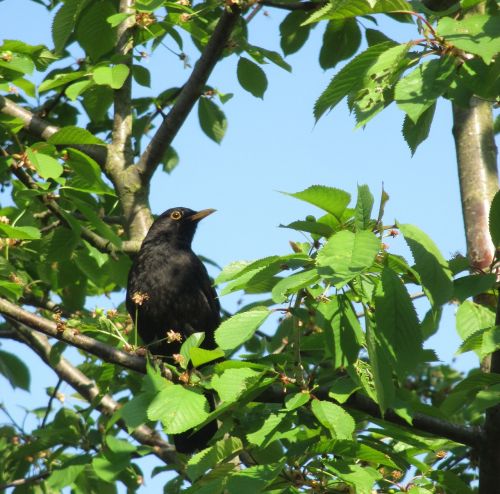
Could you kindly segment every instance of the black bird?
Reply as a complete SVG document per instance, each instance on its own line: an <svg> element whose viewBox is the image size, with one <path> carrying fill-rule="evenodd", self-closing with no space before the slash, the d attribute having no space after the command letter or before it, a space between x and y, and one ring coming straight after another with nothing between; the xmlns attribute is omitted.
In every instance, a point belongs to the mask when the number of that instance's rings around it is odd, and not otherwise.
<svg viewBox="0 0 500 494"><path fill-rule="evenodd" d="M205 332L205 339L200 347L207 349L215 349L214 333L220 322L220 305L216 294L204 265L191 249L191 244L199 221L216 210L206 209L198 212L182 207L168 209L156 219L147 234L129 272L126 300L126 307L137 328L139 334L152 353L168 359L179 352L182 344L188 336L196 332ZM189 431L173 436L176 449L182 453L191 453L204 447L217 430L215 420L196 432ZM214 406L213 395L207 392L206 396L212 410ZM181 341L176 341L176 333L181 335Z"/></svg>

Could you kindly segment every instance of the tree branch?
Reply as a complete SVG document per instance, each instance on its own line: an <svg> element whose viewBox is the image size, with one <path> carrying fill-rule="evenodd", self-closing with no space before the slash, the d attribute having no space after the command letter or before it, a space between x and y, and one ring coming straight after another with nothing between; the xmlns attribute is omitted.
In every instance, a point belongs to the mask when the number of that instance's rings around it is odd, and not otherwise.
<svg viewBox="0 0 500 494"><path fill-rule="evenodd" d="M83 334L79 334L78 330L72 328L58 329L58 325L54 322L29 312L5 299L0 297L0 313L9 319L29 327L46 335L67 343L98 357L107 362L113 363L144 374L146 370L146 359L140 356L129 354L92 338Z"/></svg>
<svg viewBox="0 0 500 494"><path fill-rule="evenodd" d="M324 6L327 2L323 1L315 2L317 1L294 2L284 3L286 2L279 2L272 0L260 0L257 2L261 5L291 11L303 10L304 11L310 11L315 10Z"/></svg>
<svg viewBox="0 0 500 494"><path fill-rule="evenodd" d="M36 352L45 363L54 370L60 379L72 386L78 393L90 403L95 404L96 408L106 415L111 416L121 405L109 395L103 395L95 383L62 356L56 364L50 364L50 355L52 347L48 341L47 337L36 333L30 329L22 325L14 323L15 328L21 335L24 341L32 350ZM182 474L184 469L178 457L174 447L161 438L156 431L145 425L140 425L131 434L139 443L152 447L155 455L167 464L175 465L177 471ZM119 426L128 433L127 425L122 421L117 421ZM99 399L96 405L95 398Z"/></svg>
<svg viewBox="0 0 500 494"><path fill-rule="evenodd" d="M82 226L80 232L81 236L92 245L102 252L115 256L119 252L130 254L136 254L140 247L140 242L132 240L122 242L122 246L120 250L108 240L100 236L86 227ZM56 201L45 194L37 196L42 203L57 217L70 228L65 213ZM28 189L39 190L37 183L19 166L12 166L11 170L16 176Z"/></svg>
<svg viewBox="0 0 500 494"><path fill-rule="evenodd" d="M143 153L137 165L140 173L147 180L153 175L165 152L172 142L194 105L201 95L209 77L220 57L240 16L240 8L235 4L231 4L223 13L210 39L205 47L192 72L172 107Z"/></svg>
<svg viewBox="0 0 500 494"><path fill-rule="evenodd" d="M6 115L20 119L23 123L24 129L32 135L39 138L46 140L61 129L58 127L49 123L32 112L5 97L0 95L0 112ZM106 160L107 149L103 146L89 145L74 145L73 147L84 152L102 166Z"/></svg>

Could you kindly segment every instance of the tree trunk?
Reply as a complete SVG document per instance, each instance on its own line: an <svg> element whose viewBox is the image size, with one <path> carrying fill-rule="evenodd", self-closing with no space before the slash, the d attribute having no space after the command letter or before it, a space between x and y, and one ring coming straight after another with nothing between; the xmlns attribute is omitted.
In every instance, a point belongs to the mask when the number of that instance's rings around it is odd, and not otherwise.
<svg viewBox="0 0 500 494"><path fill-rule="evenodd" d="M467 252L472 272L487 270L491 265L496 251L489 235L489 211L492 199L498 189L498 175L496 159L497 153L494 138L491 104L472 96L468 110L453 106L454 127L453 131L456 149L463 215L466 235ZM480 477L479 494L500 493L499 473L500 469L500 404L488 409L486 413L483 438L480 455ZM498 351L482 362L484 372L500 373L500 352ZM491 306L492 300L479 296L475 302ZM500 324L500 314L498 310L496 324Z"/></svg>

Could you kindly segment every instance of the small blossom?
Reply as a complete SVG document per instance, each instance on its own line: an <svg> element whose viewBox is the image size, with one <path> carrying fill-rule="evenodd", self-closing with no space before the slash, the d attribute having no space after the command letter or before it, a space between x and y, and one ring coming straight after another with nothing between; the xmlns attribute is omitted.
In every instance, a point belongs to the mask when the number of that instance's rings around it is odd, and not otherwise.
<svg viewBox="0 0 500 494"><path fill-rule="evenodd" d="M145 301L149 300L150 296L146 293L136 292L132 295L132 300L136 305L141 306Z"/></svg>
<svg viewBox="0 0 500 494"><path fill-rule="evenodd" d="M188 372L183 372L179 377L179 381L183 383L184 384L188 384L190 379L190 376Z"/></svg>
<svg viewBox="0 0 500 494"><path fill-rule="evenodd" d="M107 312L107 317L111 319L117 316L118 312L116 309L109 309Z"/></svg>
<svg viewBox="0 0 500 494"><path fill-rule="evenodd" d="M391 477L396 481L400 480L402 478L403 474L402 472L397 470L393 470L391 473Z"/></svg>
<svg viewBox="0 0 500 494"><path fill-rule="evenodd" d="M182 340L182 334L173 330L169 330L166 334L166 339L168 343L179 342L183 341Z"/></svg>
<svg viewBox="0 0 500 494"><path fill-rule="evenodd" d="M190 21L192 16L190 14L184 13L180 15L179 20L182 22L188 22Z"/></svg>
<svg viewBox="0 0 500 494"><path fill-rule="evenodd" d="M172 356L175 363L181 365L185 363L185 359L183 355L179 354L173 354Z"/></svg>
<svg viewBox="0 0 500 494"><path fill-rule="evenodd" d="M447 452L443 450L440 450L436 452L436 456L439 460L440 459L446 458L447 454Z"/></svg>
<svg viewBox="0 0 500 494"><path fill-rule="evenodd" d="M0 223L4 224L8 224L10 223L10 219L6 216L0 216Z"/></svg>

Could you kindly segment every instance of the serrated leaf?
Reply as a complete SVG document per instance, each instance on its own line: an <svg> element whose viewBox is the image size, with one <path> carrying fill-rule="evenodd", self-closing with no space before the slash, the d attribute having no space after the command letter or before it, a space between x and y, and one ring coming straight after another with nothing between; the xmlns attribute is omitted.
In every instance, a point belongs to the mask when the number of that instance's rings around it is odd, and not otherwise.
<svg viewBox="0 0 500 494"><path fill-rule="evenodd" d="M343 99L353 92L359 91L363 86L363 82L367 72L383 53L395 45L391 42L387 42L374 45L358 55L342 68L333 78L325 90L320 96L314 106L314 116L317 121L327 111L332 109Z"/></svg>
<svg viewBox="0 0 500 494"><path fill-rule="evenodd" d="M422 285L430 296L432 304L440 305L450 300L453 293L453 287L452 274L447 262L442 255L432 239L417 227L409 224L398 224L398 227L403 235L411 251L415 261L414 269L420 274Z"/></svg>
<svg viewBox="0 0 500 494"><path fill-rule="evenodd" d="M358 185L358 193L356 205L355 210L355 225L357 230L364 230L370 228L371 219L371 215L373 207L374 202L374 198L372 194L369 189L368 185Z"/></svg>
<svg viewBox="0 0 500 494"><path fill-rule="evenodd" d="M278 304L283 302L287 299L289 295L295 293L301 289L315 284L320 278L316 270L313 269L299 272L282 279L273 287L271 293L273 301Z"/></svg>
<svg viewBox="0 0 500 494"><path fill-rule="evenodd" d="M1 223L0 224L0 237L17 239L22 240L33 240L40 239L41 235L40 230L34 227L28 226L13 226Z"/></svg>
<svg viewBox="0 0 500 494"><path fill-rule="evenodd" d="M283 193L314 205L322 209L331 214L340 221L349 203L351 198L350 194L342 190L336 188L319 185L314 185L302 191L295 193Z"/></svg>
<svg viewBox="0 0 500 494"><path fill-rule="evenodd" d="M82 94L88 89L94 86L93 82L89 80L82 80L84 81L79 81L72 84L66 88L65 92L70 100L74 101Z"/></svg>
<svg viewBox="0 0 500 494"><path fill-rule="evenodd" d="M394 369L401 379L408 373L412 371L421 360L422 342L422 337L415 309L406 288L398 276L389 268L383 268L381 280L375 291L375 314L377 334L380 340L392 358Z"/></svg>
<svg viewBox="0 0 500 494"><path fill-rule="evenodd" d="M88 131L79 127L73 126L68 126L62 128L47 139L47 142L56 145L82 145L86 144L93 145L101 145L105 147L106 143L92 134Z"/></svg>
<svg viewBox="0 0 500 494"><path fill-rule="evenodd" d="M500 190L495 195L492 201L489 214L489 230L492 241L495 247L500 247Z"/></svg>
<svg viewBox="0 0 500 494"><path fill-rule="evenodd" d="M312 396L307 392L294 393L296 394L287 395L285 399L285 407L287 410L292 411L308 403Z"/></svg>
<svg viewBox="0 0 500 494"><path fill-rule="evenodd" d="M242 449L242 443L240 439L235 437L230 437L217 442L217 443L212 446L192 456L188 462L186 471L190 480L194 482L210 469L215 467L220 464L225 460L232 457L236 453Z"/></svg>
<svg viewBox="0 0 500 494"><path fill-rule="evenodd" d="M446 91L456 76L456 62L454 57L450 56L443 56L443 57L425 62L421 64L396 84L394 95L398 106L404 111L416 125L420 117L429 107L435 103L436 99Z"/></svg>
<svg viewBox="0 0 500 494"><path fill-rule="evenodd" d="M490 309L484 306L475 303L467 300L458 307L456 315L456 328L459 335L463 340L465 340L478 331L482 329L489 328L495 325L495 313Z"/></svg>
<svg viewBox="0 0 500 494"><path fill-rule="evenodd" d="M109 66L97 67L93 72L92 76L96 84L101 85L105 85L109 86L114 89L120 89L125 82L130 72L129 68L123 64L118 64L113 66Z"/></svg>
<svg viewBox="0 0 500 494"><path fill-rule="evenodd" d="M237 67L237 75L240 85L246 90L256 97L263 98L263 97L268 85L267 78L264 72L258 65L246 58L240 57Z"/></svg>
<svg viewBox="0 0 500 494"><path fill-rule="evenodd" d="M129 400L118 412L125 422L128 428L134 429L148 421L147 410L148 408L154 398L153 394L142 393Z"/></svg>
<svg viewBox="0 0 500 494"><path fill-rule="evenodd" d="M200 347L205 338L205 332L195 332L188 337L182 344L180 351L180 353L183 357L181 364L180 364L182 368L186 369L189 363L190 359L190 352L192 348Z"/></svg>
<svg viewBox="0 0 500 494"><path fill-rule="evenodd" d="M2 68L5 68L11 71L17 72L21 74L31 74L35 67L35 65L31 58L25 55L16 53L9 53L8 57L0 57L0 73ZM1 49L0 54L1 56Z"/></svg>
<svg viewBox="0 0 500 494"><path fill-rule="evenodd" d="M425 110L418 118L415 124L410 117L406 114L404 120L402 131L403 136L411 151L412 156L414 155L417 148L421 143L427 139L433 119L436 107L434 102L430 107Z"/></svg>
<svg viewBox="0 0 500 494"><path fill-rule="evenodd" d="M249 368L241 367L243 368L227 369L220 375L214 375L211 382L212 386L217 392L222 402L230 403L236 401L248 387L252 380L255 381L262 373Z"/></svg>
<svg viewBox="0 0 500 494"><path fill-rule="evenodd" d="M227 119L221 109L209 98L201 97L198 101L198 116L200 125L204 133L218 144L222 141L227 129Z"/></svg>
<svg viewBox="0 0 500 494"><path fill-rule="evenodd" d="M248 311L236 314L227 320L223 321L219 327L215 332L215 340L219 347L225 350L231 350L235 349L251 338L255 332L271 313L267 307L257 307Z"/></svg>
<svg viewBox="0 0 500 494"><path fill-rule="evenodd" d="M330 0L325 6L313 12L304 24L308 24L327 19L343 19L377 13L387 13L401 11L411 11L412 7L410 3L403 0L379 0L371 2L368 0Z"/></svg>
<svg viewBox="0 0 500 494"><path fill-rule="evenodd" d="M66 0L56 14L52 24L52 37L55 47L56 53L62 53L74 29L75 23L79 14L91 0Z"/></svg>
<svg viewBox="0 0 500 494"><path fill-rule="evenodd" d="M263 424L257 431L251 432L246 435L247 439L250 443L258 446L263 447L270 442L275 434L278 433L278 430L287 417L287 413L272 413L265 419Z"/></svg>
<svg viewBox="0 0 500 494"><path fill-rule="evenodd" d="M101 177L101 170L99 166L94 160L84 153L71 147L68 151L69 160L66 163L74 173L67 181L64 188L69 188L85 192L89 192L97 194L105 194L114 195L112 189L106 185Z"/></svg>
<svg viewBox="0 0 500 494"><path fill-rule="evenodd" d="M71 458L69 461L64 462L62 467L54 470L52 472L47 480L47 483L50 488L60 491L65 487L71 485L78 476L80 475L91 460L90 456L84 455L83 456Z"/></svg>
<svg viewBox="0 0 500 494"><path fill-rule="evenodd" d="M447 42L464 51L478 55L488 64L500 51L500 16L496 15L480 14L468 15L466 18L457 20L447 16L440 19L438 23L437 30L438 35L444 37Z"/></svg>
<svg viewBox="0 0 500 494"><path fill-rule="evenodd" d="M320 273L332 281L338 288L344 285L352 279L367 270L373 265L381 247L380 239L374 235L371 231L363 230L355 233L345 230L334 234L318 253L316 262Z"/></svg>
<svg viewBox="0 0 500 494"><path fill-rule="evenodd" d="M26 391L29 391L30 385L30 373L28 368L24 362L17 356L5 351L0 350L0 372L9 382L13 388L20 388Z"/></svg>
<svg viewBox="0 0 500 494"><path fill-rule="evenodd" d="M78 17L75 33L78 41L82 47L92 60L94 62L98 61L101 56L111 51L115 45L116 39L116 32L106 20L116 12L112 2L102 0L100 1L91 3Z"/></svg>
<svg viewBox="0 0 500 494"><path fill-rule="evenodd" d="M27 154L31 163L32 163L40 177L47 179L52 178L57 178L61 176L63 172L63 167L56 159L51 156L39 152L35 152L30 148L27 149Z"/></svg>
<svg viewBox="0 0 500 494"><path fill-rule="evenodd" d="M40 85L38 89L40 93L59 87L67 85L84 77L87 75L86 71L74 71L76 72L64 73L58 73L53 77L49 79L45 79Z"/></svg>
<svg viewBox="0 0 500 494"><path fill-rule="evenodd" d="M165 428L165 432L169 434L178 434L186 431L202 423L209 416L209 405L207 399L203 395L190 390L180 385L173 384L168 386L157 394L147 409L147 415L150 420L160 420Z"/></svg>
<svg viewBox="0 0 500 494"><path fill-rule="evenodd" d="M355 422L351 415L345 411L342 407L328 401L316 400L311 401L311 408L313 413L321 424L329 430L333 438L351 440L355 429Z"/></svg>
<svg viewBox="0 0 500 494"><path fill-rule="evenodd" d="M118 477L128 466L130 462L130 455L123 455L109 454L107 455L102 453L92 459L92 466L97 476L106 482L114 482Z"/></svg>
<svg viewBox="0 0 500 494"><path fill-rule="evenodd" d="M112 27L116 27L124 21L130 17L134 15L135 14L127 13L120 13L109 16L106 20L111 26Z"/></svg>
<svg viewBox="0 0 500 494"><path fill-rule="evenodd" d="M12 300L16 301L22 296L24 289L20 284L13 282L4 280L0 280L0 294L5 297Z"/></svg>
<svg viewBox="0 0 500 494"><path fill-rule="evenodd" d="M284 466L284 462L276 464L258 465L249 467L238 471L229 477L227 485L227 492L243 494L254 494L260 492L264 492L265 488L278 477Z"/></svg>
<svg viewBox="0 0 500 494"><path fill-rule="evenodd" d="M453 298L457 299L461 302L463 302L468 298L478 295L494 288L496 283L496 275L491 273L485 274L481 273L481 274L470 275L455 279L453 282L454 286Z"/></svg>
<svg viewBox="0 0 500 494"><path fill-rule="evenodd" d="M214 350L208 350L201 348L191 348L190 352L191 360L192 364L195 368L218 359L224 358L225 354L222 350L218 348Z"/></svg>

